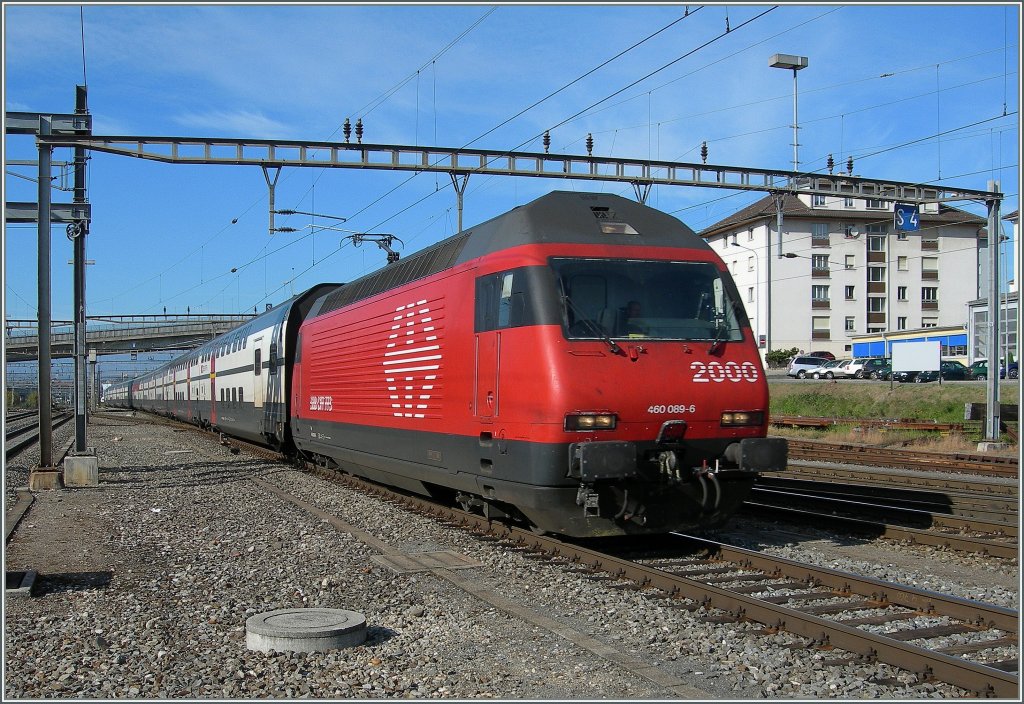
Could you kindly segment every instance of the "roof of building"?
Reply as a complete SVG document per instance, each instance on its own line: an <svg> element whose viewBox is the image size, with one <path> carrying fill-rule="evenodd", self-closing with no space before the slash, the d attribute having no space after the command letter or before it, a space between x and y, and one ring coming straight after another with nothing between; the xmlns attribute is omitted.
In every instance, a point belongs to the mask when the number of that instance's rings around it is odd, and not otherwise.
<svg viewBox="0 0 1024 704"><path fill-rule="evenodd" d="M1014 221L1018 220L1019 216L1019 211L1015 210L1010 213L1002 217L1002 219L1010 221Z"/></svg>
<svg viewBox="0 0 1024 704"><path fill-rule="evenodd" d="M858 218L881 216L886 211L839 210L810 207L794 194L785 194L783 202L783 217L852 220ZM776 208L773 196L769 195L710 226L699 233L702 237L709 237L764 218L776 216ZM943 222L951 224L976 224L983 225L987 222L983 217L939 203L939 213L920 213L921 222Z"/></svg>

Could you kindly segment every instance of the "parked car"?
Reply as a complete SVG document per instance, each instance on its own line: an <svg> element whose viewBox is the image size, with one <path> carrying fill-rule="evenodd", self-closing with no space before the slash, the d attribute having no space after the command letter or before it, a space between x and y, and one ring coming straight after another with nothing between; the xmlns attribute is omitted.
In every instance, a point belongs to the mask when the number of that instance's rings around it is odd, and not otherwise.
<svg viewBox="0 0 1024 704"><path fill-rule="evenodd" d="M807 356L816 357L820 357L829 360L835 360L836 358L834 354L828 351L814 351L807 354Z"/></svg>
<svg viewBox="0 0 1024 704"><path fill-rule="evenodd" d="M852 360L846 359L844 360L832 360L826 361L820 366L814 369L807 371L807 376L817 379L825 378L826 379L841 378L847 376L846 368Z"/></svg>
<svg viewBox="0 0 1024 704"><path fill-rule="evenodd" d="M864 365L869 358L862 358L858 359L853 359L848 369L852 378L863 378L863 373L862 375Z"/></svg>
<svg viewBox="0 0 1024 704"><path fill-rule="evenodd" d="M909 372L914 375L912 379L916 383L925 383L938 380L941 374L941 379L946 381L959 380L965 380L969 379L969 371L968 367L957 361L942 361L940 364L940 370L934 370L915 372ZM897 374L909 374L906 371Z"/></svg>
<svg viewBox="0 0 1024 704"><path fill-rule="evenodd" d="M879 369L889 366L891 372L891 363L889 359L880 357L876 358L870 358L864 359L856 378L870 378L874 379L879 377L874 376L874 372Z"/></svg>
<svg viewBox="0 0 1024 704"><path fill-rule="evenodd" d="M900 383L906 383L913 382L920 371L899 371L897 372L892 372L891 379Z"/></svg>
<svg viewBox="0 0 1024 704"><path fill-rule="evenodd" d="M970 379L979 380L985 380L989 377L987 360L983 359L974 362L968 367ZM1000 369L1000 378L1004 380L1007 376L1011 379L1019 378L1019 363L1015 361L1010 363L1008 368L1001 364Z"/></svg>
<svg viewBox="0 0 1024 704"><path fill-rule="evenodd" d="M877 380L892 380L892 370L891 363L887 362L883 366L875 368L870 372L870 378Z"/></svg>
<svg viewBox="0 0 1024 704"><path fill-rule="evenodd" d="M798 356L791 360L787 369L787 376L802 379L807 378L807 372L821 366L823 362L821 357L817 357L804 355L805 356Z"/></svg>

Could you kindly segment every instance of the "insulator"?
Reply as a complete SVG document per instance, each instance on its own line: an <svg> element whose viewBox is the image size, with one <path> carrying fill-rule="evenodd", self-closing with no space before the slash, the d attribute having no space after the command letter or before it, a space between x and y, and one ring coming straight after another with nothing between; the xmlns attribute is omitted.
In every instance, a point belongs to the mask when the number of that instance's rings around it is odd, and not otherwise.
<svg viewBox="0 0 1024 704"><path fill-rule="evenodd" d="M830 176L833 172L834 168L834 162L833 155L830 153L827 160L827 166Z"/></svg>
<svg viewBox="0 0 1024 704"><path fill-rule="evenodd" d="M586 141L586 145L588 156L591 156L593 148L594 142L591 132L590 134L589 132Z"/></svg>
<svg viewBox="0 0 1024 704"><path fill-rule="evenodd" d="M350 142L351 132L351 125L350 120L347 116L343 126L343 132L346 143Z"/></svg>
<svg viewBox="0 0 1024 704"><path fill-rule="evenodd" d="M363 133L363 127L362 123L361 118L358 118L356 124L355 129L357 140L361 144Z"/></svg>
<svg viewBox="0 0 1024 704"><path fill-rule="evenodd" d="M702 162L706 164L708 155L708 150L706 141L702 142L701 153Z"/></svg>
<svg viewBox="0 0 1024 704"><path fill-rule="evenodd" d="M847 161L847 171L849 175L852 175L854 166L854 161L852 156L850 156Z"/></svg>
<svg viewBox="0 0 1024 704"><path fill-rule="evenodd" d="M543 136L543 144L545 153L549 153L550 141L550 133L546 130Z"/></svg>

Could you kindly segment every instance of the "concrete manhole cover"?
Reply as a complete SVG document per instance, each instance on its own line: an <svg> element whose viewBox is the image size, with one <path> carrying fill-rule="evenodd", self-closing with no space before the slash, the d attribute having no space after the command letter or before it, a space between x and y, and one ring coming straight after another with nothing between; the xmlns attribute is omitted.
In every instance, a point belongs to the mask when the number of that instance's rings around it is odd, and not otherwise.
<svg viewBox="0 0 1024 704"><path fill-rule="evenodd" d="M251 616L246 620L246 644L249 649L266 652L272 649L278 651L313 652L356 646L364 642L366 638L366 621L362 614L348 610L319 608L293 608L277 610Z"/></svg>

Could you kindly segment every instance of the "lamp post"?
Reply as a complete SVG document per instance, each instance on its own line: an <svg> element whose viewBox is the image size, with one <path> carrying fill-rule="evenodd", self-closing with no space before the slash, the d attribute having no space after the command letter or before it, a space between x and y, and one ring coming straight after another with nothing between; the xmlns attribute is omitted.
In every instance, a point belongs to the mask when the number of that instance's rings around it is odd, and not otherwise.
<svg viewBox="0 0 1024 704"><path fill-rule="evenodd" d="M799 169L798 152L798 129L797 72L809 65L808 57L783 54L775 54L770 58L769 66L774 68L791 69L793 73L793 162L793 171L797 173Z"/></svg>

